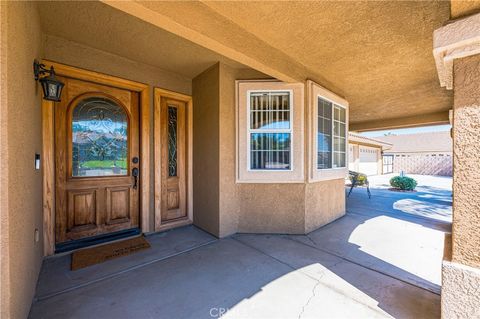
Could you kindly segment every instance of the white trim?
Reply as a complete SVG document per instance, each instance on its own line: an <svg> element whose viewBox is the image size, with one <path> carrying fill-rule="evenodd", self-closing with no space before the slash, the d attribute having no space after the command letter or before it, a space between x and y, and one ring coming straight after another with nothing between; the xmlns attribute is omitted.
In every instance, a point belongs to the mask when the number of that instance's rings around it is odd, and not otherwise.
<svg viewBox="0 0 480 319"><path fill-rule="evenodd" d="M246 99L247 103L246 112L246 121L247 128L246 132L247 136L246 138L247 152L247 171L252 172L267 172L269 173L281 171L293 171L295 163L294 162L294 142L293 144L294 136L293 124L294 114L294 97L293 99L294 92L290 89L285 90L246 90ZM251 112L250 95L253 93L260 93L262 92L266 93L277 92L289 92L289 111L290 115L289 124L289 129L251 129L251 125L250 118ZM290 134L290 169L272 169L268 170L264 169L251 169L251 133L286 133Z"/></svg>
<svg viewBox="0 0 480 319"><path fill-rule="evenodd" d="M344 109L346 114L348 108L327 98L320 94L317 94L316 96L314 108L315 108L313 120L317 121L313 132L315 137L314 150L314 154L318 155L318 100L319 98L331 103L332 103L332 109L330 121L331 121L331 148L329 151L331 154L330 168L322 169L318 168L318 156L317 156L313 167L319 171L324 172L328 170L343 169L348 167L348 161L347 150L348 142L347 119L347 113L345 116L345 123L338 121L336 121L340 123L345 124L345 153L345 166L341 167L334 167L334 157L335 153L334 146L335 146L334 139L334 121L335 114L334 114L336 106ZM337 151L337 153L343 153L338 151Z"/></svg>
<svg viewBox="0 0 480 319"><path fill-rule="evenodd" d="M304 83L285 83L274 80L236 80L236 122L236 183L303 183L305 180L304 158L305 146L305 138L304 87ZM291 134L290 169L276 170L272 169L264 170L250 169L250 133L257 130L250 130L250 106L249 95L254 92L288 92L290 95L290 129L282 129L260 130L258 132L266 133L271 132L279 133L283 132Z"/></svg>
<svg viewBox="0 0 480 319"><path fill-rule="evenodd" d="M310 150L308 166L310 171L308 175L309 182L346 178L348 172L349 154L348 150L349 140L348 132L349 120L349 105L347 101L334 93L319 85L312 81L307 81L308 93L309 122ZM332 168L322 169L318 169L317 157L318 149L318 99L319 97L331 103L332 103L331 134L332 138L331 153L331 164ZM333 167L334 159L334 140L333 136L334 130L334 112L335 106L345 109L345 167Z"/></svg>
<svg viewBox="0 0 480 319"><path fill-rule="evenodd" d="M438 75L441 87L445 87L449 90L453 89L453 60L470 56L480 54L480 13L446 25L434 31L434 46L433 53L435 60Z"/></svg>

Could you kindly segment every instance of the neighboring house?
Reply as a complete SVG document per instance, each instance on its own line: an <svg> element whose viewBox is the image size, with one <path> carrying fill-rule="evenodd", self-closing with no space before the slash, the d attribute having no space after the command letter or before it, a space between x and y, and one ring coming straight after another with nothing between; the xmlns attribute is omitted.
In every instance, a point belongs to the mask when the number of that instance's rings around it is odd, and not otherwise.
<svg viewBox="0 0 480 319"><path fill-rule="evenodd" d="M449 131L443 132L433 132L402 135L392 135L380 137L376 137L377 140L392 144L392 148L384 151L383 157L383 161L393 161L393 172L396 173L403 171L408 174L415 174L434 175L451 176L453 167L452 158L453 149L451 136Z"/></svg>
<svg viewBox="0 0 480 319"><path fill-rule="evenodd" d="M376 139L366 137L349 132L349 170L359 172L368 175L376 175L390 173L392 167L389 165L384 166L382 162L382 151L391 147L393 145Z"/></svg>

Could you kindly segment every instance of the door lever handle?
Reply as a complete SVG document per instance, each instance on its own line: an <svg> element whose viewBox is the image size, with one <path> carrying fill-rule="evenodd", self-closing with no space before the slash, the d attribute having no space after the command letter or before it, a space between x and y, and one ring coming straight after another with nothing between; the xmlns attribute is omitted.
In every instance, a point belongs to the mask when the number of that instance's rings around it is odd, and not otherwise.
<svg viewBox="0 0 480 319"><path fill-rule="evenodd" d="M132 175L134 178L134 182L133 189L137 189L138 180L139 172L138 167L137 169L136 167L132 169Z"/></svg>

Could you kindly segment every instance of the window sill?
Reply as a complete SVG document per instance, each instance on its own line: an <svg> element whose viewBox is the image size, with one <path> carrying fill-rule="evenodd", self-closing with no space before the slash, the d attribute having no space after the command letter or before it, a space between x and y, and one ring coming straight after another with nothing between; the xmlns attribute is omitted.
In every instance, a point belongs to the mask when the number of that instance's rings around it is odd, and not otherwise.
<svg viewBox="0 0 480 319"><path fill-rule="evenodd" d="M348 175L348 168L344 167L346 168L340 168L324 169L320 170L316 169L312 173L310 177L308 182L313 182L330 180L339 179L345 179Z"/></svg>

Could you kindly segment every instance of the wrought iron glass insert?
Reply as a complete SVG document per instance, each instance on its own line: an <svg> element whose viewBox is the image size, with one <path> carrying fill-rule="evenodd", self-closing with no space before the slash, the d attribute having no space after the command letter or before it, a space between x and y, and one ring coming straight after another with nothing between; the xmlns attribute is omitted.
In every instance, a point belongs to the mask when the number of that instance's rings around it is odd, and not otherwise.
<svg viewBox="0 0 480 319"><path fill-rule="evenodd" d="M168 172L170 177L177 176L177 108L172 106L168 106Z"/></svg>
<svg viewBox="0 0 480 319"><path fill-rule="evenodd" d="M250 157L251 169L256 170L287 170L291 168L290 158L291 146L291 133L252 133L250 138L251 146Z"/></svg>
<svg viewBox="0 0 480 319"><path fill-rule="evenodd" d="M128 119L124 109L113 101L100 97L90 97L79 102L73 111L72 122L72 174L74 177L87 176L104 176L127 175L128 131Z"/></svg>
<svg viewBox="0 0 480 319"><path fill-rule="evenodd" d="M323 99L318 98L318 120L317 143L317 169L327 169L332 168L332 103Z"/></svg>
<svg viewBox="0 0 480 319"><path fill-rule="evenodd" d="M289 92L258 92L250 94L250 129L290 129L290 96Z"/></svg>
<svg viewBox="0 0 480 319"><path fill-rule="evenodd" d="M251 92L249 96L250 102L249 111L250 123L249 127L250 147L250 170L287 170L291 169L291 99L291 93L283 91L272 91L270 92Z"/></svg>

